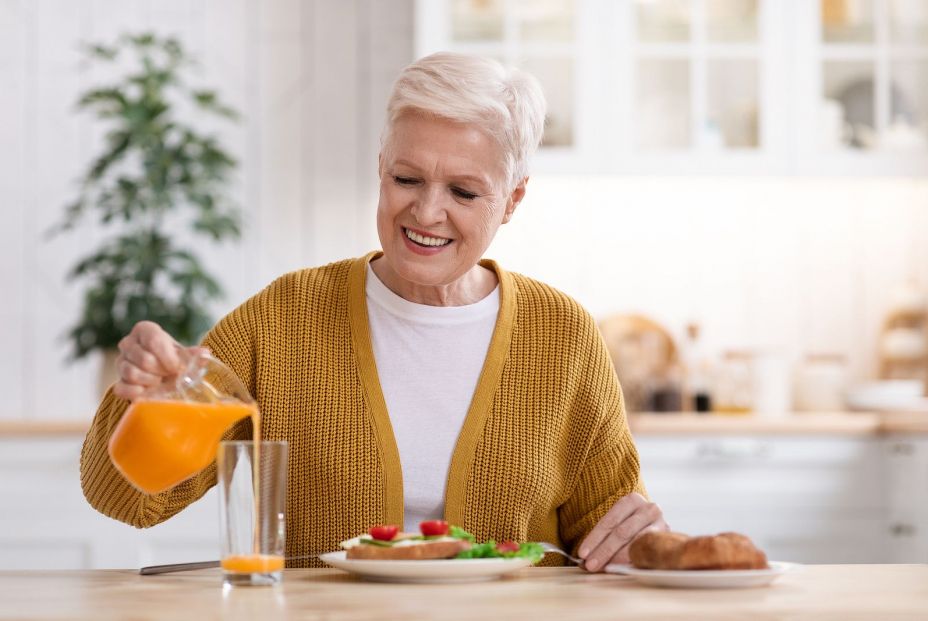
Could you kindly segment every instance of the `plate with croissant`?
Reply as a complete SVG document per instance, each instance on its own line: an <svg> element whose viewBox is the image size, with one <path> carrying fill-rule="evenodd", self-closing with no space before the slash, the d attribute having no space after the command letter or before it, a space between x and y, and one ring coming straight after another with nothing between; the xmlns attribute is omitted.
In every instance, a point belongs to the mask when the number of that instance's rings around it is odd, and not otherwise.
<svg viewBox="0 0 928 621"><path fill-rule="evenodd" d="M679 588L742 588L768 585L783 574L798 568L796 563L768 561L764 552L755 546L747 536L737 533L726 532L716 535L692 537L681 533L665 531L661 532L654 531L643 534L634 540L629 549L630 565L612 564L606 566L605 572L628 575L644 585Z"/></svg>

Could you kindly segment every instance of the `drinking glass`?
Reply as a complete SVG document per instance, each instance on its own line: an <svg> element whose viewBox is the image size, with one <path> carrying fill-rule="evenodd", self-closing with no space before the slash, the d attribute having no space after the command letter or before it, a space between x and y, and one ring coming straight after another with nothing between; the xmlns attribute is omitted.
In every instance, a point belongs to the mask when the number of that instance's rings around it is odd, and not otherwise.
<svg viewBox="0 0 928 621"><path fill-rule="evenodd" d="M225 441L220 444L217 459L217 479L219 490L221 547L221 563L225 585L272 585L280 582L284 565L286 488L287 484L287 443L283 441L263 441L257 444L251 441Z"/></svg>

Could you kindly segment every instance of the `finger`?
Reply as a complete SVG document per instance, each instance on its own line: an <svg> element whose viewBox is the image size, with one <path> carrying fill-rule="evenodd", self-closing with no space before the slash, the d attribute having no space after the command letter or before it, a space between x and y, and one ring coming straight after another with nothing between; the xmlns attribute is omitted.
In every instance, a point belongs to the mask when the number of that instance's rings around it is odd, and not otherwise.
<svg viewBox="0 0 928 621"><path fill-rule="evenodd" d="M188 353L194 356L211 356L212 352L209 347L201 346L195 346L187 348Z"/></svg>
<svg viewBox="0 0 928 621"><path fill-rule="evenodd" d="M137 336L140 345L156 357L166 372L170 374L177 373L181 368L181 361L178 352L178 346L174 339L169 335L157 324L147 321L143 321L136 325L132 332L138 331Z"/></svg>
<svg viewBox="0 0 928 621"><path fill-rule="evenodd" d="M145 388L141 386L126 384L122 382L118 382L113 385L113 393L118 397L122 399L131 401L136 399L144 394Z"/></svg>
<svg viewBox="0 0 928 621"><path fill-rule="evenodd" d="M592 551L598 547L614 528L628 517L644 499L638 493L632 493L619 499L600 520L589 533L582 543L578 551L580 558L586 559Z"/></svg>
<svg viewBox="0 0 928 621"><path fill-rule="evenodd" d="M162 375L150 373L143 370L136 366L124 357L121 357L117 363L117 368L119 377L122 383L129 385L134 385L144 387L158 386L162 380Z"/></svg>
<svg viewBox="0 0 928 621"><path fill-rule="evenodd" d="M122 357L137 368L148 373L160 376L170 375L155 355L138 345L126 348Z"/></svg>
<svg viewBox="0 0 928 621"><path fill-rule="evenodd" d="M653 503L648 503L640 506L620 524L615 527L596 549L591 552L584 565L590 571L598 571L610 562L619 562L613 559L621 556L623 550L643 531L662 519L659 507Z"/></svg>

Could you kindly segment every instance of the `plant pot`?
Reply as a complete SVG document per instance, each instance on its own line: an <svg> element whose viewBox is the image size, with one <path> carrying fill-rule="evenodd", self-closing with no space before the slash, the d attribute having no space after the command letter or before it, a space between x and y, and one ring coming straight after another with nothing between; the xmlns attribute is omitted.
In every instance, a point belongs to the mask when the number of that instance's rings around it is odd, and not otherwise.
<svg viewBox="0 0 928 621"><path fill-rule="evenodd" d="M116 363L119 354L118 350L103 350L100 360L100 367L99 371L97 393L102 397L110 386L112 386L118 379L118 375Z"/></svg>

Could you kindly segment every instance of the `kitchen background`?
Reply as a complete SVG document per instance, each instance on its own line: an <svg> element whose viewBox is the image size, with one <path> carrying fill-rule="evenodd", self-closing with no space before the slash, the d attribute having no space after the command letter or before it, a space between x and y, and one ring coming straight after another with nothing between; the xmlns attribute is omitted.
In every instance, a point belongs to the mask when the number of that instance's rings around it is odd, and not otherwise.
<svg viewBox="0 0 928 621"><path fill-rule="evenodd" d="M177 36L200 63L196 76L242 114L242 122L212 128L240 163L229 190L245 219L241 242L194 245L208 270L218 276L227 296L211 308L219 317L283 272L357 255L376 247L377 153L385 99L396 71L416 57L442 48L470 51L521 64L539 76L551 102L547 144L538 155L527 198L487 253L508 268L541 279L574 296L600 320L641 314L657 323L636 324L617 338L645 347L648 332L670 335L679 357L646 369L639 410L668 403L648 397L655 379L674 388L681 402L699 365L706 385L741 383L750 414L723 426L711 415L703 427L665 415L660 427L636 426L647 483L675 526L694 532L736 528L754 535L777 558L810 562L928 560L928 508L916 501L928 483L928 428L887 428L871 412L832 417L793 414L796 388L806 379L806 404L835 404L834 396L878 379L887 354L911 352L914 320L887 345L886 320L896 311L924 312L928 287L928 4L914 0L274 0L0 0L0 191L5 226L0 227L0 392L0 493L0 567L121 566L214 556L215 508L206 500L165 525L141 534L101 517L82 504L75 469L81 429L96 408L101 355L68 362L67 328L79 318L82 286L65 283L69 267L107 236L92 220L80 225L77 233L47 239L104 141L100 122L74 110L79 94L113 76L82 58L79 42L111 42L118 34L148 31ZM687 341L687 324L699 324L699 341ZM903 409L925 407L916 394Z"/></svg>

